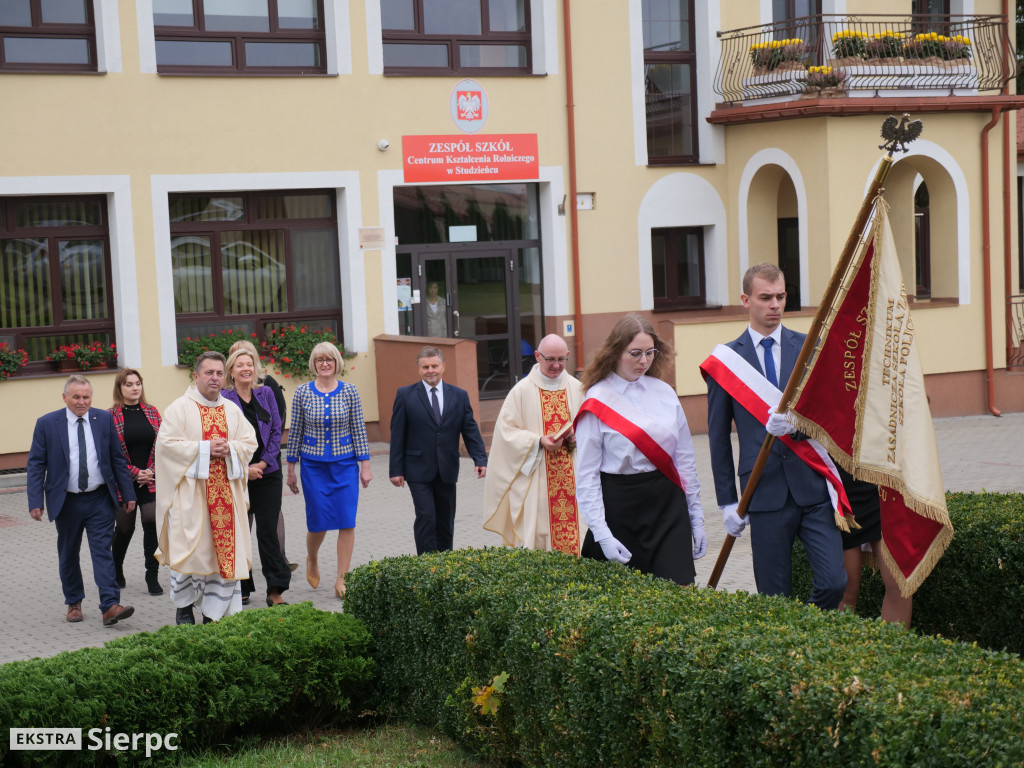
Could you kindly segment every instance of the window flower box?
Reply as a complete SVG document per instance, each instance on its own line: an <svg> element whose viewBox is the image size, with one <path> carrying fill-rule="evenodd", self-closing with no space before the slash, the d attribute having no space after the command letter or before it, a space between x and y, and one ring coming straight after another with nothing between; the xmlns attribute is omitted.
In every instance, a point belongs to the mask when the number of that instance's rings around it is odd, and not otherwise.
<svg viewBox="0 0 1024 768"><path fill-rule="evenodd" d="M28 361L28 355L25 350L12 348L7 342L0 342L0 381L7 379L18 374L20 368L26 365Z"/></svg>

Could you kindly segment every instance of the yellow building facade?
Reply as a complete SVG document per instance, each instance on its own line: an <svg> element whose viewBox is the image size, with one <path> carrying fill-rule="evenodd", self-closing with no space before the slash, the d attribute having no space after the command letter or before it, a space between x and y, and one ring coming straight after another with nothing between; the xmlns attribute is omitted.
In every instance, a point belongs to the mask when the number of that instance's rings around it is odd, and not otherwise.
<svg viewBox="0 0 1024 768"><path fill-rule="evenodd" d="M99 339L117 344L117 365L142 371L148 400L161 409L186 389L189 371L176 363L184 336L242 328L259 342L282 323L332 327L355 354L346 379L359 387L370 432L392 403L379 395L375 337L455 336L477 342L476 380L458 382L497 402L532 362L532 349L546 332L567 333L575 367L582 367L623 312L641 311L677 346L673 381L696 430L703 424L705 388L697 367L716 344L735 338L746 324L739 298L743 271L761 260L782 265L793 303L787 325L806 331L879 161L879 127L887 114L909 112L924 122L924 134L900 155L885 186L935 415L1024 409L1024 381L1012 366L1016 337L1006 302L1023 293L1017 243L1016 144L1005 140L1014 125L1012 29L1001 1L906 3L901 16L880 2L704 2L694 0L82 0L81 4L14 0L0 10L0 292L0 340L30 351L30 365L0 385L8 423L0 438L0 467L23 467L36 417L59 406L65 376L43 360L58 344ZM110 406L113 373L91 373L98 407Z"/></svg>

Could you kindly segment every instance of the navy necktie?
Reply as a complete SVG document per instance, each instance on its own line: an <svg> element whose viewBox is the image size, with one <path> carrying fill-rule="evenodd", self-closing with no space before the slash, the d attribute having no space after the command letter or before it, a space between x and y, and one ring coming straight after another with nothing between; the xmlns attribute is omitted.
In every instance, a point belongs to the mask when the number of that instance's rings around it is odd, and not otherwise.
<svg viewBox="0 0 1024 768"><path fill-rule="evenodd" d="M441 412L438 399L436 387L431 388L431 403L435 421L439 424L441 420Z"/></svg>
<svg viewBox="0 0 1024 768"><path fill-rule="evenodd" d="M80 417L77 420L78 442L78 485L80 493L86 491L88 487L88 477L87 448L84 427L85 423L84 418Z"/></svg>
<svg viewBox="0 0 1024 768"><path fill-rule="evenodd" d="M772 353L774 340L770 337L764 337L760 343L764 349L764 365L766 378L775 388L779 386L774 360L773 351Z"/></svg>

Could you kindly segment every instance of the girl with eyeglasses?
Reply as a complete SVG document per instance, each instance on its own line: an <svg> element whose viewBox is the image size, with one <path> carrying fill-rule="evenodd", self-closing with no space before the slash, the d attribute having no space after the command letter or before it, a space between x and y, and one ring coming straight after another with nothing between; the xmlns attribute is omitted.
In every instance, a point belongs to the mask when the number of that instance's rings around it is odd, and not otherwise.
<svg viewBox="0 0 1024 768"><path fill-rule="evenodd" d="M578 457L577 498L582 516L589 527L581 552L584 557L615 562L687 585L695 580L694 560L704 556L707 545L692 438L675 390L660 378L673 352L645 317L631 313L619 320L583 374L582 382L588 392L575 424Z"/></svg>

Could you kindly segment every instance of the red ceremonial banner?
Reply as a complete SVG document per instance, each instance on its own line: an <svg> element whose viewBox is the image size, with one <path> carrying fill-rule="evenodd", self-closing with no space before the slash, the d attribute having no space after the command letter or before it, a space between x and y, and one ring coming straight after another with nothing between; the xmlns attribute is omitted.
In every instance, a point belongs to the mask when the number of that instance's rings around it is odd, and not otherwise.
<svg viewBox="0 0 1024 768"><path fill-rule="evenodd" d="M799 397L799 406L795 402L792 407L803 416L819 425L828 436L824 446L834 458L839 452L846 457L845 466L849 468L854 449L856 418L855 406L862 378L863 355L871 280L871 266L874 255L874 246L872 242L867 247L861 267L854 277L845 296L837 299L839 306L817 354L816 361L803 386L803 392L813 392L817 396Z"/></svg>
<svg viewBox="0 0 1024 768"><path fill-rule="evenodd" d="M879 201L860 262L855 259L834 302L832 316L824 321L816 353L790 407L800 429L817 439L856 478L877 485L881 499L881 534L883 558L905 598L917 589L940 558L953 534L946 507L914 330L883 201Z"/></svg>
<svg viewBox="0 0 1024 768"><path fill-rule="evenodd" d="M533 180L539 179L538 143L536 134L467 135L443 135L402 136L404 179L405 183L434 182Z"/></svg>

